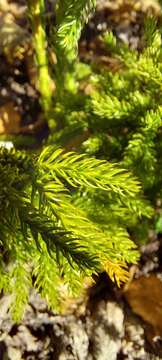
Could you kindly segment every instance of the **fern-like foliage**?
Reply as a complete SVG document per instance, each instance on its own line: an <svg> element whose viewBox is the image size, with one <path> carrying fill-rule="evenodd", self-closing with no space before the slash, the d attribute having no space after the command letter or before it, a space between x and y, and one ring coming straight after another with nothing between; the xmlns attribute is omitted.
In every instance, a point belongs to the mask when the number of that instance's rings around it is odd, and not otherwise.
<svg viewBox="0 0 162 360"><path fill-rule="evenodd" d="M103 67L95 68L95 73L93 67L84 75L83 69L88 65L78 64L75 65L75 85L78 81L89 83L89 94L80 91L77 87L73 86L73 97L71 90L67 90L65 94L65 101L62 108L56 108L56 117L61 117L62 112L64 118L63 129L53 137L58 145L63 143L65 146L79 149L80 152L85 152L98 158L110 160L120 163L122 167L130 169L138 177L141 182L144 195L154 205L158 197L161 196L162 183L161 170L161 150L162 104L161 100L162 96L162 43L161 34L154 19L150 18L145 21L145 29L143 39L143 50L139 52L128 47L130 46L118 42L112 32L106 33L103 37L103 42L108 52L112 54L118 61L119 65L119 70L114 73ZM144 236L143 227L140 223L136 223L136 227L141 235L140 239L144 241ZM82 94L82 108L77 110L75 104L80 102L78 101ZM70 133L74 140L67 142L67 133L69 141ZM70 102L70 110L68 113L67 106ZM81 69L79 75L77 73L77 68ZM75 124L75 131L71 132ZM145 232L145 238L147 238L147 231ZM132 226L135 224L133 219ZM147 230L149 225L145 226ZM153 217L151 221L153 223Z"/></svg>
<svg viewBox="0 0 162 360"><path fill-rule="evenodd" d="M61 52L61 50L71 58L75 57L78 45L78 41L80 37L83 24L87 22L89 17L90 12L95 8L96 0L79 0L81 1L73 0L60 0L57 5L57 22L56 37L56 41Z"/></svg>
<svg viewBox="0 0 162 360"><path fill-rule="evenodd" d="M137 218L143 210L143 205L139 195L140 189L139 183L126 171L111 163L71 152L67 154L62 150L53 151L53 147L46 147L39 156L29 155L20 151L0 149L0 237L1 254L0 263L0 287L5 291L13 293L13 302L11 308L17 319L28 299L29 289L33 284L48 301L51 306L55 307L59 299L58 292L64 290L74 293L80 289L84 277L106 269L111 277L116 280L118 284L126 279L125 267L127 262L136 262L138 253L126 230L125 224L119 221L120 217L113 216L110 222L106 208L112 216L111 199L114 199L114 204L120 201L122 210L126 213L128 208L132 206L132 212ZM93 209L96 205L96 210L93 214Z"/></svg>
<svg viewBox="0 0 162 360"><path fill-rule="evenodd" d="M123 126L127 127L127 132L125 136L124 160L125 166L132 167L137 175L141 178L145 190L154 185L157 175L157 163L156 144L161 125L161 102L160 97L162 76L161 73L161 33L156 28L155 20L151 19L146 22L145 33L145 42L146 46L141 54L130 50L125 45L117 48L116 42L112 35L106 34L105 39L107 46L111 45L116 51L116 55L125 65L125 69L119 74L117 73L114 78L111 73L107 73L107 86L105 83L100 93L96 92L92 95L92 105L94 114L103 122L103 127L108 128L109 124L114 130L118 127L119 131ZM98 83L103 84L102 74ZM108 87L108 82L110 91L107 91Z"/></svg>
<svg viewBox="0 0 162 360"><path fill-rule="evenodd" d="M130 49L125 45L118 46L116 39L111 33L105 35L104 40L108 49L111 49L122 65L122 70L114 75L109 72L98 75L95 80L97 91L94 91L91 98L91 108L94 115L93 124L100 125L105 131L111 128L111 133L107 142L110 153L116 160L120 160L124 166L132 170L137 177L141 180L143 189L149 200L155 204L156 200L161 194L162 184L161 179L161 147L162 105L161 101L162 65L161 34L157 27L155 20L151 18L146 21L143 41L145 45L141 53ZM141 231L141 239L143 236L143 231Z"/></svg>

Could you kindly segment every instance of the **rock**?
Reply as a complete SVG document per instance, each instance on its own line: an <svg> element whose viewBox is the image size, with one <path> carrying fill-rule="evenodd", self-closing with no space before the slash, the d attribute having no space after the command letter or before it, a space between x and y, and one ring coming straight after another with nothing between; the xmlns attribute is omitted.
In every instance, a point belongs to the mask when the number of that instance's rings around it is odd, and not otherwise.
<svg viewBox="0 0 162 360"><path fill-rule="evenodd" d="M3 358L0 354L0 360L18 360L22 359L29 360L46 360L50 359L61 360L116 360L118 352L121 346L121 339L123 335L123 322L124 318L122 306L114 300L107 299L97 301L95 306L92 305L93 311L85 307L85 312L81 314L58 315L48 310L46 303L37 294L33 292L30 297L24 318L20 324L14 324L9 317L8 308L10 298L1 299L1 318L0 329L2 334L0 337L0 347Z"/></svg>
<svg viewBox="0 0 162 360"><path fill-rule="evenodd" d="M91 346L91 354L89 354L88 360L117 360L117 355L120 349L121 345L121 339L123 335L124 329L123 325L124 317L123 310L120 304L114 301L100 301L90 323L89 335Z"/></svg>

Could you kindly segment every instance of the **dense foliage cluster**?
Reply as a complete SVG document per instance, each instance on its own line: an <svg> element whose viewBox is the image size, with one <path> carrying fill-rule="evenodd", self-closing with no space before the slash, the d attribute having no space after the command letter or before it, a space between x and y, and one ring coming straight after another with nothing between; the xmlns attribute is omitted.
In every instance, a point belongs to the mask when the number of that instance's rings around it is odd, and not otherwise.
<svg viewBox="0 0 162 360"><path fill-rule="evenodd" d="M56 116L60 117L60 113L64 112L64 125L62 130L52 137L57 143L64 143L65 146L69 146L69 140L67 141L67 136L72 138L70 145L74 146L77 145L80 150L96 157L113 161L118 162L125 168L127 168L135 174L141 182L143 193L150 203L155 207L157 199L161 198L161 187L162 183L161 168L161 137L162 115L161 92L162 66L161 33L157 28L155 20L151 18L146 20L143 38L143 50L140 52L131 49L125 44L118 42L115 37L111 32L105 34L102 40L104 44L108 55L113 55L118 62L118 70L114 72L104 66L94 69L88 65L80 64L75 64L75 82L72 89L66 89L66 97L67 103L70 96L70 91L73 92L73 101L70 102L71 107L71 111L67 111L66 100L62 107L59 102L56 108ZM147 237L150 224L146 221L135 225L135 239L140 238L140 241L145 241ZM80 88L76 91L79 77L81 82L89 81L88 95L86 90L82 94L82 101L81 106L77 108L81 94ZM134 226L130 224L130 230L133 231ZM153 224L154 218L152 217L151 223Z"/></svg>
<svg viewBox="0 0 162 360"><path fill-rule="evenodd" d="M28 298L28 293L32 283L48 300L50 306L57 305L59 288L62 292L63 283L68 292L76 293L81 286L83 277L106 269L111 277L119 284L127 278L125 267L126 262L135 262L139 256L126 230L123 216L128 217L132 214L135 218L143 212L143 200L138 197L140 189L137 181L131 177L129 173L123 170L112 163L87 157L74 153L65 153L61 150L54 151L53 147L46 147L39 156L30 156L25 153L13 150L0 149L0 167L1 171L0 184L0 195L1 201L0 210L1 218L0 223L1 233L0 237L1 245L1 287L5 291L13 292L14 296L13 303L13 310L18 316Z"/></svg>

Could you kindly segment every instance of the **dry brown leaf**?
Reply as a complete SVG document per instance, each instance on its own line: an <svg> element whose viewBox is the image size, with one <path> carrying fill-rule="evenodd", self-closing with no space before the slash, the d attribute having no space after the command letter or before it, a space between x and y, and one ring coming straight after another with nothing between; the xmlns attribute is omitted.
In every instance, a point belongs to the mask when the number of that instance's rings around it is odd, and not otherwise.
<svg viewBox="0 0 162 360"><path fill-rule="evenodd" d="M143 276L137 279L133 280L130 284L128 288L124 293L126 299L133 311L135 313L143 318L143 320L153 327L154 331L154 334L158 335L162 337L162 281L155 274L151 274L151 275L147 277Z"/></svg>
<svg viewBox="0 0 162 360"><path fill-rule="evenodd" d="M17 111L14 106L14 103L11 101L0 107L0 134L14 134L19 132L20 130L20 123L21 119L20 115Z"/></svg>

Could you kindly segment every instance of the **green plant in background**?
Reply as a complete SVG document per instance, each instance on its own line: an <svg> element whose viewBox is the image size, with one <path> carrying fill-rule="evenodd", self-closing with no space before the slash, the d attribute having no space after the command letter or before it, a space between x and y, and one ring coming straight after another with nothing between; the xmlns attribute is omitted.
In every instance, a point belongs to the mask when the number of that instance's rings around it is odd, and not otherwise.
<svg viewBox="0 0 162 360"><path fill-rule="evenodd" d="M118 71L112 73L109 69L101 66L99 68L95 67L95 71L87 65L81 64L75 64L75 75L77 91L74 91L73 101L71 101L71 110L69 113L67 107L70 91L67 90L63 108L64 118L64 127L50 138L58 144L63 144L68 147L69 145L70 131L73 137L76 136L76 140L73 138L71 145L88 154L100 158L120 162L121 166L132 171L138 178L141 182L144 196L155 208L157 199L161 198L162 180L161 166L162 160L161 152L162 136L162 104L161 100L162 90L162 43L160 30L158 30L154 19L151 18L146 20L143 41L144 46L141 52L131 49L126 45L118 42L112 33L106 33L103 39L108 54L114 55L118 61ZM146 241L149 228L156 218L152 217L151 222L145 221L134 225L130 220L127 224L131 232L134 232L135 239L139 241ZM90 84L88 95L79 88L78 84L79 80L78 73L78 69L80 69L80 79L82 71L82 77L81 82L85 81L86 76ZM82 106L77 108L77 103L81 97L82 93ZM56 109L56 117L60 116L59 105ZM73 125L75 129L75 133L72 131ZM69 138L67 143L67 133Z"/></svg>
<svg viewBox="0 0 162 360"><path fill-rule="evenodd" d="M142 184L143 192L150 202L155 206L158 198L161 198L162 184L162 177L161 168L162 158L161 153L162 135L161 131L162 127L162 104L161 100L162 88L162 52L161 48L162 42L160 31L157 29L155 20L151 18L147 20L145 24L144 41L144 48L141 53L131 50L125 45L118 46L116 39L111 33L105 35L104 40L108 50L111 49L119 60L122 68L114 75L109 72L104 72L96 77L96 91L93 92L90 102L90 109L95 117L93 121L94 127L99 125L104 128L104 134L108 131L110 141L107 141L108 151L106 150L105 157L120 161L123 166L131 170L138 178ZM143 235L143 223L139 230L139 235L142 241ZM146 224L146 237L149 228Z"/></svg>
<svg viewBox="0 0 162 360"><path fill-rule="evenodd" d="M29 2L33 33L33 41L38 69L38 81L42 106L46 120L53 125L55 131L50 137L49 142L56 142L51 146L45 147L39 155L4 149L0 149L0 244L1 248L0 265L0 289L13 294L11 309L16 319L18 319L28 299L29 289L33 286L45 297L52 308L57 308L59 296L62 292L77 294L83 283L83 277L106 270L113 281L119 284L127 279L127 264L138 260L139 255L135 245L129 236L128 228L136 227L139 222L152 216L152 209L143 196L139 182L123 167L131 167L136 174L133 165L128 164L129 141L129 134L124 130L130 124L132 133L138 124L130 116L139 108L146 112L151 97L149 87L145 94L140 94L141 88L133 84L134 75L129 64L135 57L137 66L137 55L122 47L120 54L128 62L126 70L114 76L110 73L95 75L91 93L87 96L80 88L80 82L89 77L92 72L89 66L76 62L76 49L82 26L94 5L94 1L76 1L64 0L56 3L57 23L54 36L57 57L56 74L56 91L54 100L50 87L49 65L47 61L47 38L43 22L44 5L43 0ZM68 149L69 135L73 141L73 135L79 136L80 150L86 155L57 149L65 145ZM104 37L107 44L112 43L115 50L115 39L111 36ZM62 59L66 66L65 77L61 73ZM137 84L142 79L144 87L150 79L144 80L140 74ZM122 166L104 159L120 160ZM145 57L153 52L152 47L148 46ZM159 36L156 31L155 43L159 43ZM136 96L128 90L131 84ZM151 154L154 154L154 147L150 146ZM82 141L82 135L87 137L87 141ZM151 188L148 180L146 190ZM156 57L160 56L155 47ZM123 148L126 154L122 157ZM154 39L154 31L150 35ZM144 72L143 67L139 74ZM88 153L94 156L89 158ZM151 159L150 152L147 156ZM132 71L132 77L128 74Z"/></svg>

